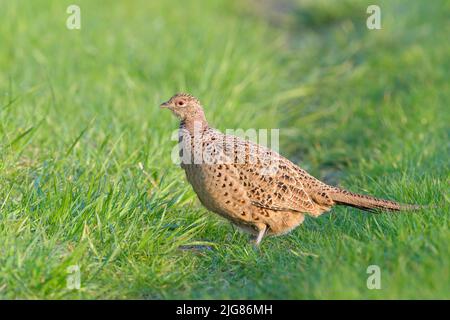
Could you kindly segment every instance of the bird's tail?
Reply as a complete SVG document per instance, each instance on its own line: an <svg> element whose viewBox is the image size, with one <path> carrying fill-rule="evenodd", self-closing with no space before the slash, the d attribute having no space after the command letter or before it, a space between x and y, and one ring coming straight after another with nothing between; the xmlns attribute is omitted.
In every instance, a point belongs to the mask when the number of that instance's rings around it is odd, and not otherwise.
<svg viewBox="0 0 450 320"><path fill-rule="evenodd" d="M358 194L350 192L346 190L337 188L333 188L333 191L329 193L330 198L331 197L335 204L349 206L357 208L363 210L373 212L380 211L399 211L418 210L424 207L417 205L403 204L388 200L376 198L371 196Z"/></svg>

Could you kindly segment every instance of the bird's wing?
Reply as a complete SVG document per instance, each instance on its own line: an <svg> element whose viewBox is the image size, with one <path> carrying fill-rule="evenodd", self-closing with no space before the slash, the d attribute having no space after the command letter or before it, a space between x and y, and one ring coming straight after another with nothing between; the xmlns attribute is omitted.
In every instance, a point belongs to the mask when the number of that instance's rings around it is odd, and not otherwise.
<svg viewBox="0 0 450 320"><path fill-rule="evenodd" d="M306 191L302 181L306 177L311 177L304 171L296 166L291 162L277 153L267 148L237 137L228 135L224 135L224 142L223 147L219 147L221 153L227 160L230 174L234 176L234 180L238 182L244 189L249 199L253 205L276 211L285 211L314 212L316 209L316 204Z"/></svg>

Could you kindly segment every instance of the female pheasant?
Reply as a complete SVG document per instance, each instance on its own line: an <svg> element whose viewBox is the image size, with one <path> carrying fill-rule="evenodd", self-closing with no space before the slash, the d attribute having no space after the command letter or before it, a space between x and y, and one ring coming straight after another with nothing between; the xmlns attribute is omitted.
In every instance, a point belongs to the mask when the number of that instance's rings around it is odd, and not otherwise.
<svg viewBox="0 0 450 320"><path fill-rule="evenodd" d="M232 135L226 135L208 126L200 100L189 94L179 92L160 106L169 109L180 119L179 137L181 166L185 171L187 179L192 186L202 204L208 209L224 217L240 228L254 235L257 246L265 235L279 235L287 233L303 222L305 213L316 218L336 205L346 205L369 211L385 210L394 211L418 209L418 207L358 194L325 184L277 153L265 147Z"/></svg>

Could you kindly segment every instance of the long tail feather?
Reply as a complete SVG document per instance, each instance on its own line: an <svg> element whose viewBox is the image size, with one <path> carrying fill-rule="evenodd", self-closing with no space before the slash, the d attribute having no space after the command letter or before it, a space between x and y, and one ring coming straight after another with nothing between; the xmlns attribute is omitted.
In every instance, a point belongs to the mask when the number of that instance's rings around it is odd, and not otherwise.
<svg viewBox="0 0 450 320"><path fill-rule="evenodd" d="M421 206L417 205L403 204L388 200L376 198L371 196L354 193L348 191L343 189L336 188L329 194L332 199L337 205L344 205L354 207L363 210L371 212L376 212L381 210L388 211L397 211L418 210L422 208Z"/></svg>

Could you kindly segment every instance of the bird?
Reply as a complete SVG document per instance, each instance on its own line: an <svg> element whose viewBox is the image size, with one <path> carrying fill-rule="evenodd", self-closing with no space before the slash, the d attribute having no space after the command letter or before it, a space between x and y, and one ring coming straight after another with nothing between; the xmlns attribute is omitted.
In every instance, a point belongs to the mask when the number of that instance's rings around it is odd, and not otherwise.
<svg viewBox="0 0 450 320"><path fill-rule="evenodd" d="M223 217L242 230L250 234L254 245L258 246L265 236L275 236L287 234L302 223L306 215L316 218L338 205L348 206L371 212L415 210L420 207L356 193L322 182L283 156L267 147L233 135L224 134L209 126L200 100L188 93L177 93L159 107L169 109L180 121L178 134L180 165L202 205L211 211Z"/></svg>

